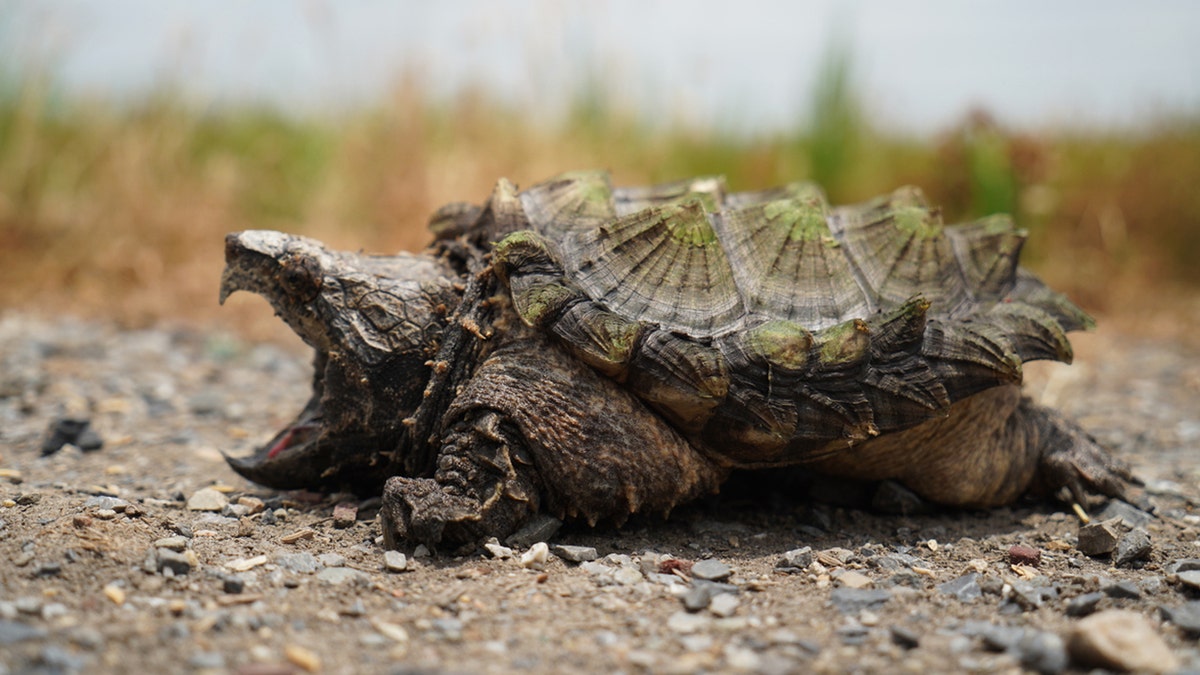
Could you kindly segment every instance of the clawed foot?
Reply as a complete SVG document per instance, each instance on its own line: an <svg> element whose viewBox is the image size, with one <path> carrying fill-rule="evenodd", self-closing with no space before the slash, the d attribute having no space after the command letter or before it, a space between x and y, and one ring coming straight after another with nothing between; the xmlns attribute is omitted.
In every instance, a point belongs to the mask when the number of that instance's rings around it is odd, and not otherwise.
<svg viewBox="0 0 1200 675"><path fill-rule="evenodd" d="M1133 485L1141 485L1141 481L1134 477L1129 465L1100 446L1095 439L1077 424L1051 409L1036 407L1042 452L1036 493L1052 494L1064 487L1068 490L1074 503L1083 506L1087 504L1087 494L1094 493L1128 501L1128 488Z"/></svg>
<svg viewBox="0 0 1200 675"><path fill-rule="evenodd" d="M476 499L448 494L435 480L394 477L387 481L384 488L381 518L385 548L395 549L404 541L417 542L435 545L441 542L462 543L475 539L477 526L481 520L481 505Z"/></svg>

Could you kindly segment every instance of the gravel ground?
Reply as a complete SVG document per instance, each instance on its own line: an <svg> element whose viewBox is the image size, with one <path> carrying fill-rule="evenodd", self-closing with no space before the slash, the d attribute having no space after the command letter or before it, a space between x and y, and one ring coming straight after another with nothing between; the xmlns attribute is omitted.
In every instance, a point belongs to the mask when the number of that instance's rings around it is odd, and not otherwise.
<svg viewBox="0 0 1200 675"><path fill-rule="evenodd" d="M777 489L765 495L738 489L678 511L669 521L641 518L616 531L567 523L460 557L411 549L386 555L378 542L377 499L268 491L239 479L223 462L220 452L246 453L289 420L308 395L309 368L301 351L247 344L223 335L174 330L122 331L103 324L8 315L0 327L0 674L74 672L561 672L986 672L1119 670L1200 671L1200 461L1200 360L1192 350L1104 331L1076 338L1077 365L1030 367L1030 392L1072 414L1133 467L1146 484L1128 503L1095 502L1087 529L1068 507L1030 503L993 511L894 516L810 502Z"/></svg>

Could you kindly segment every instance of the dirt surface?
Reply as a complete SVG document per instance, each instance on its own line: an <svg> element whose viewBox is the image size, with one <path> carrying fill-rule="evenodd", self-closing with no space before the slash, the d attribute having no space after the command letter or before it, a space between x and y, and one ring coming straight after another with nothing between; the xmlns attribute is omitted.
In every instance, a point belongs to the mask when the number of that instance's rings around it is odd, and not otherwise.
<svg viewBox="0 0 1200 675"><path fill-rule="evenodd" d="M1071 414L1131 465L1147 485L1126 503L1097 501L1087 507L1097 519L1119 519L1084 533L1069 505L1032 503L986 512L945 511L921 515L887 515L808 501L781 488L742 487L678 511L667 521L640 518L615 531L572 524L513 546L495 545L462 555L407 549L387 560L378 539L377 500L271 491L246 483L225 466L220 452L242 453L267 439L293 416L308 394L309 369L302 351L246 343L218 334L163 330L123 332L102 324L9 315L0 326L0 673L109 672L751 672L1068 672L1097 666L1151 670L1200 670L1200 488L1200 353L1107 331L1076 337L1077 364L1029 367L1029 392ZM56 421L89 420L88 429L59 424L61 450L45 442ZM1111 535L1112 553L1089 556L1079 550Z"/></svg>

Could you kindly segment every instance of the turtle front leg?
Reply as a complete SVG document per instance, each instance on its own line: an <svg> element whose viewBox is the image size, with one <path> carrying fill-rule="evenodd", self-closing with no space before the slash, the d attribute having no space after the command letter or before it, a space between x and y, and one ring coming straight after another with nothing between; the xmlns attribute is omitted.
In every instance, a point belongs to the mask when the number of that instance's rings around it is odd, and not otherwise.
<svg viewBox="0 0 1200 675"><path fill-rule="evenodd" d="M486 410L470 419L458 422L448 434L438 459L434 478L391 477L384 486L382 515L385 546L394 549L403 540L436 544L443 541L460 543L514 531L539 509L540 480L518 433L495 412Z"/></svg>
<svg viewBox="0 0 1200 675"><path fill-rule="evenodd" d="M619 385L589 368L543 337L516 327L512 336L480 365L443 417L443 441L433 478L392 477L385 486L382 514L386 543L393 548L402 541L450 544L470 543L486 536L506 537L539 510L561 517L620 524L634 512L668 513L674 506L716 490L730 472L692 447L683 437Z"/></svg>

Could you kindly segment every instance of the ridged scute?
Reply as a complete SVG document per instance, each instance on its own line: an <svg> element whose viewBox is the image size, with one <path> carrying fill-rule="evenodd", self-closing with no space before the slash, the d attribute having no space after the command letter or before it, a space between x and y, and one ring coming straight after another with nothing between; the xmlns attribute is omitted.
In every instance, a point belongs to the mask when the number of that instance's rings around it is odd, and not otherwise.
<svg viewBox="0 0 1200 675"><path fill-rule="evenodd" d="M946 225L916 188L904 188L861 204L831 208L818 187L804 182L756 192L730 192L721 178L701 178L642 188L613 188L606 173L576 171L519 192L503 180L481 211L455 206L440 217L443 230L497 235L493 264L522 322L550 333L577 358L627 386L693 440L737 465L758 466L812 459L874 436L909 427L941 414L955 402L994 386L1019 382L1023 360L1072 358L1065 332L1090 326L1091 318L1016 264L1026 234L1001 215L961 225Z"/></svg>

